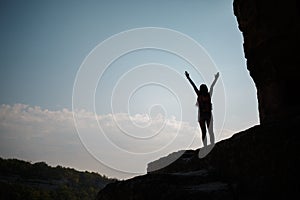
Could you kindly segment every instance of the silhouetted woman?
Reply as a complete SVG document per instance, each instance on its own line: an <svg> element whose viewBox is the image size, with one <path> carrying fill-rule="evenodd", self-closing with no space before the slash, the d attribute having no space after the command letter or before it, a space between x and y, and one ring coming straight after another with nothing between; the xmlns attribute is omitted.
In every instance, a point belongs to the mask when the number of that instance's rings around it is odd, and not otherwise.
<svg viewBox="0 0 300 200"><path fill-rule="evenodd" d="M211 99L213 91L213 88L219 76L219 71L216 75L215 73L215 78L211 86L209 92L207 87L205 84L201 84L199 90L197 88L193 81L191 79L188 72L186 71L185 70L185 74L187 78L193 87L197 95L197 101L196 105L198 106L198 121L201 129L203 145L206 146L207 144L206 134L207 130L206 128L207 126L210 136L210 144L214 144L213 122L212 111L212 106Z"/></svg>

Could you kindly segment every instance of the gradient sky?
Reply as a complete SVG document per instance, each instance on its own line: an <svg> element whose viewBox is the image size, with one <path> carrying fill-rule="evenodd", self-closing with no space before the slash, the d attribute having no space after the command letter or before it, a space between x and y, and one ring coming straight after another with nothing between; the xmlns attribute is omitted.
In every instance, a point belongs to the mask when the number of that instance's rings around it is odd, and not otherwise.
<svg viewBox="0 0 300 200"><path fill-rule="evenodd" d="M160 27L174 30L187 35L199 43L207 52L220 72L226 99L214 99L216 106L215 112L216 129L224 129L218 140L228 137L234 133L248 128L259 123L255 86L247 70L242 46L243 40L233 13L232 0L168 1L78 1L74 0L55 1L30 1L1 0L0 5L0 106L0 136L1 140L0 157L14 157L31 161L44 161L54 166L58 164L82 170L96 171L111 177L126 178L131 177L134 173L122 171L122 167L117 171L99 163L82 145L77 134L72 116L72 92L77 72L87 55L101 42L115 34L131 29L146 27ZM95 94L97 119L107 127L105 131L117 145L130 151L133 143L122 138L114 128L109 128L112 122L111 117L134 134L139 134L127 125L131 121L143 127L150 116L155 127L161 126L160 114L166 114L167 123L166 132L172 134L172 130L183 120L185 131L198 132L191 148L201 147L200 136L196 119L195 94L184 78L184 71L189 70L197 85L204 81L200 76L194 73L191 67L181 59L166 52L151 50L144 50L131 53L117 60L102 78ZM118 79L133 67L149 63L156 63L168 66L182 76L182 80L175 79L176 75L167 79L187 95L180 105L191 115L181 117L178 103L172 94L160 87L152 86L134 94L129 102L131 119L123 116L127 111L117 103L111 116L110 99L102 100L103 95L110 95ZM83 120L82 130L89 132L96 131L90 126L86 126L94 116L93 110L83 110L80 115ZM146 152L155 150L161 144L155 140L142 148L136 147L136 152ZM159 155L152 156L137 164L137 174L142 174L147 162ZM114 160L129 162L111 153L102 159L111 158L110 166L120 164ZM181 148L183 144L179 144L163 152L166 155ZM183 141L190 141L185 137L194 137L189 133L182 133ZM221 86L218 82L214 93L221 94ZM154 76L145 71L138 75L142 77ZM118 102L122 102L125 97L119 92ZM128 88L131 84L126 81L120 85ZM220 115L225 115L225 122L222 121ZM135 166L127 166L123 168L130 169ZM166 105L162 108L154 105ZM218 114L225 109L226 113ZM169 139L162 137L160 141ZM98 144L99 151L103 148ZM91 137L95 137L94 132Z"/></svg>

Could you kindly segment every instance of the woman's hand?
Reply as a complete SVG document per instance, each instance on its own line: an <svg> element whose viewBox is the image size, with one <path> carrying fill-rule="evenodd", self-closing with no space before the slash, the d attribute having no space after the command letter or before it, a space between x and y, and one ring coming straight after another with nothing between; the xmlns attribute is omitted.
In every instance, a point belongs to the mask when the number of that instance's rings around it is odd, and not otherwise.
<svg viewBox="0 0 300 200"><path fill-rule="evenodd" d="M216 75L215 73L215 78L216 80L219 76L219 73L218 71Z"/></svg>
<svg viewBox="0 0 300 200"><path fill-rule="evenodd" d="M187 78L189 78L189 74L186 70L185 73L185 74Z"/></svg>

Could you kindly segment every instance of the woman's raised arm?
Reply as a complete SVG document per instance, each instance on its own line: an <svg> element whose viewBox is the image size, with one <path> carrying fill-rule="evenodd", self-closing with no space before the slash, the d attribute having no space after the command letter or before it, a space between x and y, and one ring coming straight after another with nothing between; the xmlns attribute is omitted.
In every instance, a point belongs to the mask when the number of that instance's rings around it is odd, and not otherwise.
<svg viewBox="0 0 300 200"><path fill-rule="evenodd" d="M212 84L211 85L209 93L212 98L213 90L213 89L216 83L218 78L219 78L219 71L216 75L215 73L215 78Z"/></svg>
<svg viewBox="0 0 300 200"><path fill-rule="evenodd" d="M186 71L185 70L185 74L190 83L195 91L198 96L199 91L194 83L191 79L188 72Z"/></svg>

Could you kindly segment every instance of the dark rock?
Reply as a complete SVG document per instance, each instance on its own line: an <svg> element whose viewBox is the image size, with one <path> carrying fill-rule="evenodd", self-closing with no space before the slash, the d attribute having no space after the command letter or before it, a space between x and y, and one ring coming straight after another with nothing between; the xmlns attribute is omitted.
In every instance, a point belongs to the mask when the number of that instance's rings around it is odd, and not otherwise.
<svg viewBox="0 0 300 200"><path fill-rule="evenodd" d="M297 150L300 143L299 135L294 133L298 126L300 117L288 121L289 126L286 126L287 122L262 125L258 125L236 134L232 137L217 143L211 152L204 159L199 159L197 155L199 150L189 150L174 162L165 168L150 172L146 175L137 177L124 181L119 181L108 185L98 193L98 200L125 199L203 199L256 199L269 198L274 196L278 199L284 199L295 195L299 195L299 154ZM156 161L161 162L168 157ZM154 161L151 165L155 165Z"/></svg>
<svg viewBox="0 0 300 200"><path fill-rule="evenodd" d="M105 189L100 191L98 195L98 199L104 200L119 199L129 199L133 200L148 199L191 199L199 199L200 196L202 200L203 199L226 199L227 196L229 200L233 196L233 192L230 185L226 182L218 181L215 177L210 175L206 170L201 170L190 173L173 173L153 174L149 174L131 179L126 181L120 181L114 184L109 184Z"/></svg>
<svg viewBox="0 0 300 200"><path fill-rule="evenodd" d="M234 12L237 18L240 30L242 31L244 39L244 50L247 61L247 67L256 85L259 108L260 122L264 123L276 121L296 115L300 110L300 96L295 94L298 90L299 76L297 68L299 60L298 61L299 34L299 18L300 12L298 0L290 0L282 1L276 0L272 1L258 0L234 0Z"/></svg>

